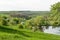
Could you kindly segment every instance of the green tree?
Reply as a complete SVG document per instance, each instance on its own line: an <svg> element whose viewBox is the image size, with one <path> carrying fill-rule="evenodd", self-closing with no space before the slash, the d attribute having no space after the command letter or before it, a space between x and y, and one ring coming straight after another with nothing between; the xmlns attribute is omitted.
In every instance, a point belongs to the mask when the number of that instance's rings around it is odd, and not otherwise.
<svg viewBox="0 0 60 40"><path fill-rule="evenodd" d="M60 25L60 2L56 3L51 6L51 13L49 21L50 21L50 25L55 26L56 26Z"/></svg>
<svg viewBox="0 0 60 40"><path fill-rule="evenodd" d="M7 26L9 21L8 17L4 16L3 16L1 20L2 20L2 25L3 25Z"/></svg>

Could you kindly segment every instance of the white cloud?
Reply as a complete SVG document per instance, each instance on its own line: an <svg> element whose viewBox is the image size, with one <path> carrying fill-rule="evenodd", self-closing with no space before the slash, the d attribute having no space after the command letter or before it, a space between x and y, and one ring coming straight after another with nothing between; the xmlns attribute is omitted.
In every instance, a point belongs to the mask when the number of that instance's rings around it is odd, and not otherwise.
<svg viewBox="0 0 60 40"><path fill-rule="evenodd" d="M42 11L47 10L51 10L49 8L51 7L49 6L56 2L60 1L60 0L0 0L0 11L6 10L4 11L9 10L42 10L40 11L44 10Z"/></svg>

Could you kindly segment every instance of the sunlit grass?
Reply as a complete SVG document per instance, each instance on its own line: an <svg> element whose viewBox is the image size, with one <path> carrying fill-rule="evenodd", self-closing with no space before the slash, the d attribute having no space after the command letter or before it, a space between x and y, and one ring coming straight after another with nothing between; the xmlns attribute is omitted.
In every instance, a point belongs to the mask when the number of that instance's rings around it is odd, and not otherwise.
<svg viewBox="0 0 60 40"><path fill-rule="evenodd" d="M18 29L20 30L8 28L3 27L1 28L0 26L0 40L60 40L60 36L59 35L55 35L44 33L39 31L33 32L31 30L23 29Z"/></svg>

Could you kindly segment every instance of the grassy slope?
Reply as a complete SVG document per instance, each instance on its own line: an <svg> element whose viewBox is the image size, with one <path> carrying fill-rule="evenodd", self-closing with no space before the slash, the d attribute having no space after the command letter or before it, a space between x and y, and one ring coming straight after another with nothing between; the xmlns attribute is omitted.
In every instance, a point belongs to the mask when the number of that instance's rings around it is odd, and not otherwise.
<svg viewBox="0 0 60 40"><path fill-rule="evenodd" d="M48 34L40 32L36 31L38 32L32 32L31 30L23 29L18 29L20 30L8 28L4 27L0 27L0 40L60 40L60 36L56 35Z"/></svg>
<svg viewBox="0 0 60 40"><path fill-rule="evenodd" d="M6 27L0 27L0 40L60 40L60 36L57 35L47 34L46 33L42 33L42 32L33 32L31 30L26 30L26 29L19 29L15 26L13 27L11 26L7 28ZM3 14L0 14L0 15L3 15ZM5 14L4 15L5 15ZM18 30L17 29L18 29Z"/></svg>

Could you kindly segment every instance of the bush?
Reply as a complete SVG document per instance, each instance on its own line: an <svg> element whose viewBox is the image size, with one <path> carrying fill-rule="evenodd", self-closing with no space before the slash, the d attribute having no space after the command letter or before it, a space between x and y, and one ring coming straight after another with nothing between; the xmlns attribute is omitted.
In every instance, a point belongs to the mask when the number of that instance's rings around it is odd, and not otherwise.
<svg viewBox="0 0 60 40"><path fill-rule="evenodd" d="M21 25L20 23L19 28L23 29L24 28L22 24Z"/></svg>

